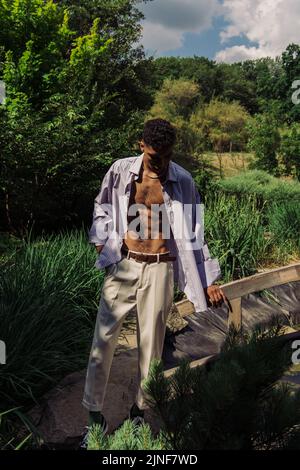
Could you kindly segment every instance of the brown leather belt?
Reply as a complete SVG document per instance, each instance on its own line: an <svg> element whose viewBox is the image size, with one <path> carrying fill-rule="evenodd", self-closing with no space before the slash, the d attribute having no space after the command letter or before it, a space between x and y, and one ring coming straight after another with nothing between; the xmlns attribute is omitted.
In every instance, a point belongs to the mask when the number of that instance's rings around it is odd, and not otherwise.
<svg viewBox="0 0 300 470"><path fill-rule="evenodd" d="M146 262L150 263L159 262L170 261L174 261L176 260L176 256L171 256L170 257L169 252L164 253L152 254L138 253L130 250L126 250L123 246L120 251L125 254L128 258L132 258L139 262Z"/></svg>

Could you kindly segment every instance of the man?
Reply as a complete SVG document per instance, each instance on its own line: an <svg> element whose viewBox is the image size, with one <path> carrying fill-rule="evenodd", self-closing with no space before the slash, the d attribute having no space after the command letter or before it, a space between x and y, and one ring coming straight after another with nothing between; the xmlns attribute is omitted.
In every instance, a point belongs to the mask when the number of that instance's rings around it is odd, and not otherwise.
<svg viewBox="0 0 300 470"><path fill-rule="evenodd" d="M107 431L107 423L101 412L113 356L123 321L130 311L137 311L137 336L139 355L138 374L139 386L135 402L131 408L129 416L136 422L142 423L145 405L145 396L141 384L148 373L152 358L160 358L162 354L167 317L173 302L173 292L175 283L194 304L196 311L204 311L207 307L207 301L216 306L221 304L226 298L221 288L213 283L221 275L217 259L211 259L206 242L200 235L201 225L198 220L200 197L190 173L172 160L176 134L175 128L167 121L162 119L152 119L145 123L140 148L143 153L139 156L120 159L113 163L103 179L100 192L95 200L92 226L89 235L89 241L94 244L99 255L95 265L99 269L105 268L105 277L102 289L94 336L88 365L83 404L89 411L89 424L98 423ZM190 237L177 236L181 225L186 225L190 220L194 244L190 244ZM183 206L191 209L187 216L182 211Z"/></svg>

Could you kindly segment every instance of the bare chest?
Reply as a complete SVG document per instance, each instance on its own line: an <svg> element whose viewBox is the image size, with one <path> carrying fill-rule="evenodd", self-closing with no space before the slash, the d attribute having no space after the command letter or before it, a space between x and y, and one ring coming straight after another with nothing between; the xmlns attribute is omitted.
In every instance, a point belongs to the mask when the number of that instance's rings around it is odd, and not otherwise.
<svg viewBox="0 0 300 470"><path fill-rule="evenodd" d="M150 209L153 204L160 204L160 205L164 203L164 201L161 183L159 180L148 181L145 180L140 182L135 181L131 191L130 200L130 204L141 204L145 206Z"/></svg>

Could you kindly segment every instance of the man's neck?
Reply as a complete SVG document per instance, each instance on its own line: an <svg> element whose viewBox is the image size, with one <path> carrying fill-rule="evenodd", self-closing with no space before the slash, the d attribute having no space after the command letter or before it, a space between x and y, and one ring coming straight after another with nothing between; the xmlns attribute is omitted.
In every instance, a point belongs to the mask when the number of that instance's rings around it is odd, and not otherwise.
<svg viewBox="0 0 300 470"><path fill-rule="evenodd" d="M167 167L163 174L159 174L150 169L145 158L143 158L141 172L142 172L142 176L145 176L149 178L154 180L157 179L162 180L160 181L165 180L168 170L168 165Z"/></svg>

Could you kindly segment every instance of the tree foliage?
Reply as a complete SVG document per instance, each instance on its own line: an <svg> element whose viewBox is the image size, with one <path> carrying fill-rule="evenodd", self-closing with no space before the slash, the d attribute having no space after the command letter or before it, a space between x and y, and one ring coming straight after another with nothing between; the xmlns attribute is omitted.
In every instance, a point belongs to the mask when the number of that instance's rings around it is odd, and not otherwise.
<svg viewBox="0 0 300 470"><path fill-rule="evenodd" d="M285 174L295 176L300 182L300 125L297 123L293 123L290 127L284 128L281 133L281 137L280 152L285 169Z"/></svg>
<svg viewBox="0 0 300 470"><path fill-rule="evenodd" d="M145 57L143 47L138 45L142 27L140 22L143 17L135 0L88 0L84 2L77 0L0 0L0 80L5 80L7 96L5 105L0 105L0 142L1 148L0 201L1 228L22 236L34 222L37 229L54 229L69 225L89 223L93 199L100 186L103 175L114 159L129 156L140 150L137 145L145 119L149 117L164 117L172 122L178 130L177 161L185 166L200 169L199 181L205 185L212 174L203 152L207 150L243 150L247 138L246 122L248 114L256 116L250 127L250 146L256 154L258 167L274 173L277 164L278 134L277 127L286 127L299 121L299 106L292 104L293 84L299 77L300 46L291 43L281 56L275 59L267 58L233 64L217 63L204 57ZM284 162L285 172L297 176L297 150L287 135L291 132L298 140L294 130L285 130L280 153Z"/></svg>
<svg viewBox="0 0 300 470"><path fill-rule="evenodd" d="M249 149L255 152L256 159L250 167L264 170L272 174L278 174L278 165L277 154L280 144L280 137L277 120L270 114L263 114L257 115L248 123L248 128L250 136L248 144Z"/></svg>
<svg viewBox="0 0 300 470"><path fill-rule="evenodd" d="M247 133L245 127L249 116L246 110L237 102L227 102L214 99L209 104L198 108L191 118L192 125L201 132L205 140L206 148L210 148L217 152L224 152L234 150L243 150L247 141Z"/></svg>
<svg viewBox="0 0 300 470"><path fill-rule="evenodd" d="M151 99L144 76L148 60L144 58L143 48L135 46L141 32L138 20L142 17L133 0L122 0L111 2L89 1L82 5L77 1L55 3L51 0L14 0L9 6L5 0L0 0L0 45L2 65L0 78L5 80L7 93L6 104L1 107L1 207L8 229L22 234L35 220L42 227L52 228L71 223L79 223L83 219L89 222L93 197L109 164L115 159L130 155L134 151L139 133L143 114Z"/></svg>

